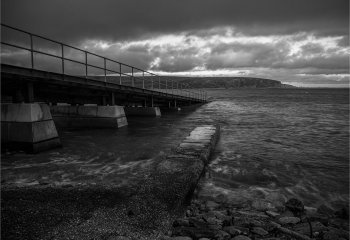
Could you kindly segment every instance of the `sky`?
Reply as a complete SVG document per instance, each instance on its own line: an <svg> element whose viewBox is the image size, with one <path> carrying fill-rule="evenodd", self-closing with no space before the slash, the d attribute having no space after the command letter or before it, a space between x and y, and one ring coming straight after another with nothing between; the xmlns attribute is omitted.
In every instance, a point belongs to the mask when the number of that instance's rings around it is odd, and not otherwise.
<svg viewBox="0 0 350 240"><path fill-rule="evenodd" d="M349 0L146 0L37 0L33 1L23 0L1 0L1 22L6 24L60 41L161 75L186 76L231 76L256 77L273 79L297 86L312 87L349 87ZM8 49L2 51L2 60L11 60L15 57L19 58L23 52ZM48 52L58 52L57 47L43 44ZM79 53L66 50L68 55L79 58ZM7 38L11 34L2 30L2 39Z"/></svg>

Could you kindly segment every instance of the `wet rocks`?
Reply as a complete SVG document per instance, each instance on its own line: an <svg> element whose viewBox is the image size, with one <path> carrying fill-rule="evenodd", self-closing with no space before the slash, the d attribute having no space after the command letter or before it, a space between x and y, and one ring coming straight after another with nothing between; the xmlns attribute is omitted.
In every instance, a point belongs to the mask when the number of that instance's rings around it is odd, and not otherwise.
<svg viewBox="0 0 350 240"><path fill-rule="evenodd" d="M266 211L265 213L269 216L274 218L280 216L280 214L276 212L272 211Z"/></svg>
<svg viewBox="0 0 350 240"><path fill-rule="evenodd" d="M252 228L251 232L252 232L258 235L263 236L270 234L267 232L267 231L260 227L256 227Z"/></svg>
<svg viewBox="0 0 350 240"><path fill-rule="evenodd" d="M253 206L242 205L240 208L236 203L222 202L218 202L211 199L207 201L203 199L194 201L189 208L197 213L191 217L185 217L184 221L176 220L173 225L172 236L177 236L190 237L194 240L202 239L219 240L240 240L263 239L267 240L290 239L301 239L305 240L314 239L320 240L341 239L349 239L345 224L349 222L344 219L336 218L327 218L327 224L310 217L303 211L305 208L302 202L296 199L287 201L285 207L273 210L265 210L266 208L260 206L269 206L269 209L274 209L274 206L261 204L256 202ZM325 216L313 210L312 213L321 216Z"/></svg>
<svg viewBox="0 0 350 240"><path fill-rule="evenodd" d="M298 224L296 223L300 222L300 218L296 217L281 217L283 218L279 218L279 222L283 225L288 224Z"/></svg>
<svg viewBox="0 0 350 240"><path fill-rule="evenodd" d="M285 207L295 214L299 214L303 212L304 210L304 205L300 200L295 198L293 198L289 199L285 204Z"/></svg>

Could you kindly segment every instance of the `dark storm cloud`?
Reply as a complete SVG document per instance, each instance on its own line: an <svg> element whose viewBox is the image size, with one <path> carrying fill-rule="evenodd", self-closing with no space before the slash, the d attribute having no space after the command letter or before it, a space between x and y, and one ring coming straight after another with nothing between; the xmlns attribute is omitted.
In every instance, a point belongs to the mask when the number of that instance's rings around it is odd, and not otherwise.
<svg viewBox="0 0 350 240"><path fill-rule="evenodd" d="M348 22L349 4L348 0L261 0L188 0L184 1L168 0L149 0L145 1L133 0L100 0L96 1L78 0L71 1L65 0L37 0L33 1L23 0L3 0L1 11L2 22L57 39L69 42L77 42L87 39L101 39L113 41L123 39L127 39L160 34L194 30L207 29L218 26L236 26L242 33L254 35L285 34L303 31L312 31L322 35L347 35L348 29Z"/></svg>

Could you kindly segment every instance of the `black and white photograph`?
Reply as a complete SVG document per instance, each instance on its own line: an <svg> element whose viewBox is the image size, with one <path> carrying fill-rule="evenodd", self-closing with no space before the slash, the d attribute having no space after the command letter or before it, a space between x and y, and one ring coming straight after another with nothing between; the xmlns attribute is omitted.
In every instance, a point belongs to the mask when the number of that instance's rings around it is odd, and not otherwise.
<svg viewBox="0 0 350 240"><path fill-rule="evenodd" d="M6 240L349 240L349 167L350 83L349 0L1 0L1 79L1 239Z"/></svg>

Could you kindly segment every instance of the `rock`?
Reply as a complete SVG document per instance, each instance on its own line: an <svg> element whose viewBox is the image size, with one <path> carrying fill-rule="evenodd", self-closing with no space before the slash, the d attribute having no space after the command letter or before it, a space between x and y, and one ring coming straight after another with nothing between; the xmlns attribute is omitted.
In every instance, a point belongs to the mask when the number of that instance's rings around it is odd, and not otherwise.
<svg viewBox="0 0 350 240"><path fill-rule="evenodd" d="M341 229L337 229L332 227L329 227L329 232L334 233L335 233L341 238L343 238L349 240L349 232Z"/></svg>
<svg viewBox="0 0 350 240"><path fill-rule="evenodd" d="M279 217L279 221L282 225L289 224L296 224L300 222L300 218L296 217L281 217L280 219Z"/></svg>
<svg viewBox="0 0 350 240"><path fill-rule="evenodd" d="M283 214L282 212L278 218L285 217L294 217L294 215L291 211L287 210L283 212Z"/></svg>
<svg viewBox="0 0 350 240"><path fill-rule="evenodd" d="M198 240L209 240L211 239L205 238L201 238Z"/></svg>
<svg viewBox="0 0 350 240"><path fill-rule="evenodd" d="M304 208L306 215L312 215L316 213L317 211L317 209L316 208L304 206Z"/></svg>
<svg viewBox="0 0 350 240"><path fill-rule="evenodd" d="M215 196L215 201L219 203L226 203L228 200L227 196L223 194L218 194L220 195Z"/></svg>
<svg viewBox="0 0 350 240"><path fill-rule="evenodd" d="M131 239L125 236L111 236L106 240L131 240Z"/></svg>
<svg viewBox="0 0 350 240"><path fill-rule="evenodd" d="M213 225L222 225L222 221L214 217L209 217L205 219L208 224Z"/></svg>
<svg viewBox="0 0 350 240"><path fill-rule="evenodd" d="M213 211L214 216L218 219L222 220L222 221L226 219L227 217L225 213L221 211Z"/></svg>
<svg viewBox="0 0 350 240"><path fill-rule="evenodd" d="M212 210L220 206L219 204L213 201L207 201L206 204L206 208L208 208L208 209Z"/></svg>
<svg viewBox="0 0 350 240"><path fill-rule="evenodd" d="M274 218L280 216L280 214L276 212L272 211L266 211L265 213L269 216Z"/></svg>
<svg viewBox="0 0 350 240"><path fill-rule="evenodd" d="M244 227L236 226L234 227L242 232L242 234L248 234L249 233L249 229Z"/></svg>
<svg viewBox="0 0 350 240"><path fill-rule="evenodd" d="M234 222L234 217L228 216L226 216L222 223L222 226L231 226L235 224L233 224Z"/></svg>
<svg viewBox="0 0 350 240"><path fill-rule="evenodd" d="M252 208L253 208L259 211L265 211L275 209L273 205L271 203L264 200L254 200L252 204Z"/></svg>
<svg viewBox="0 0 350 240"><path fill-rule="evenodd" d="M237 236L230 240L251 240L251 238L241 235L240 235L238 236Z"/></svg>
<svg viewBox="0 0 350 240"><path fill-rule="evenodd" d="M187 219L178 219L173 222L173 227L182 226L189 226L189 220Z"/></svg>
<svg viewBox="0 0 350 240"><path fill-rule="evenodd" d="M229 233L225 232L226 231L219 230L215 237L216 237L217 240L230 240L231 237Z"/></svg>
<svg viewBox="0 0 350 240"><path fill-rule="evenodd" d="M295 231L304 235L309 235L310 233L310 227L308 223L306 222L307 223L303 223L297 224L297 225L293 227L294 231ZM311 222L311 224L313 232L319 232L323 231L328 230L322 223L318 222Z"/></svg>
<svg viewBox="0 0 350 240"><path fill-rule="evenodd" d="M320 214L316 212L317 213L312 214L308 214L307 217L311 222L313 222L317 221L322 223L323 224L328 225L329 217L325 216L327 215Z"/></svg>
<svg viewBox="0 0 350 240"><path fill-rule="evenodd" d="M329 217L333 216L334 215L334 211L330 208L327 206L323 204L317 208L317 213L325 215Z"/></svg>
<svg viewBox="0 0 350 240"><path fill-rule="evenodd" d="M178 236L176 237L172 237L171 240L192 240L192 238L191 237L183 236Z"/></svg>
<svg viewBox="0 0 350 240"><path fill-rule="evenodd" d="M238 235L242 233L242 231L238 229L233 226L226 226L228 227L224 227L223 230L224 231L228 233L233 237Z"/></svg>
<svg viewBox="0 0 350 240"><path fill-rule="evenodd" d="M210 228L210 226L206 225L205 226L199 227L186 227L182 226L174 228L173 232L173 236L184 236L191 237L195 239L204 238L215 238L219 230Z"/></svg>
<svg viewBox="0 0 350 240"><path fill-rule="evenodd" d="M268 218L268 216L266 214L257 212L252 212L242 211L238 211L239 214L252 217L263 218Z"/></svg>
<svg viewBox="0 0 350 240"><path fill-rule="evenodd" d="M347 219L348 221L349 217L349 206L346 206L344 207L339 210L335 212L335 215L340 218Z"/></svg>
<svg viewBox="0 0 350 240"><path fill-rule="evenodd" d="M329 220L329 226L333 226L337 228L343 229L349 231L349 221L341 218L334 218Z"/></svg>
<svg viewBox="0 0 350 240"><path fill-rule="evenodd" d="M291 211L295 214L299 215L300 214L304 211L304 204L299 200L295 198L293 198L289 199L285 204L285 207Z"/></svg>
<svg viewBox="0 0 350 240"><path fill-rule="evenodd" d="M262 228L260 227L255 227L250 231L261 236L264 236L268 234L268 232Z"/></svg>
<svg viewBox="0 0 350 240"><path fill-rule="evenodd" d="M263 223L257 220L252 219L251 221L250 219L250 226L257 227L262 227L263 224L261 224Z"/></svg>

